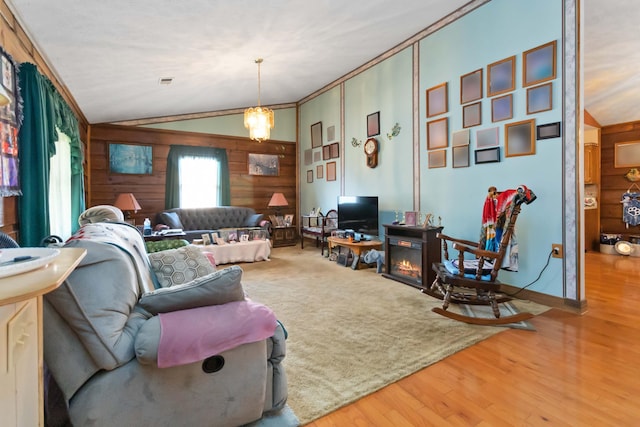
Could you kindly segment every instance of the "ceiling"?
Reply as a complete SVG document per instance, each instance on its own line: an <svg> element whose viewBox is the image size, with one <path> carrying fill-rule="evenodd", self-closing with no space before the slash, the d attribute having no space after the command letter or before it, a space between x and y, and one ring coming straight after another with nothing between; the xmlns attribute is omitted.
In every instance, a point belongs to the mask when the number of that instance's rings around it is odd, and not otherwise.
<svg viewBox="0 0 640 427"><path fill-rule="evenodd" d="M466 4L469 0L398 0L392 3L386 0L315 1L279 0L182 0L109 0L5 0L60 81L67 86L89 123L113 122L238 109L254 106L258 100L257 58L265 58L261 68L261 105L277 105L296 102L403 42ZM585 107L601 125L640 120L640 110L635 108L640 77L636 64L640 64L640 34L635 27L640 18L640 9L635 0L585 0ZM164 77L173 79L170 85L159 84Z"/></svg>

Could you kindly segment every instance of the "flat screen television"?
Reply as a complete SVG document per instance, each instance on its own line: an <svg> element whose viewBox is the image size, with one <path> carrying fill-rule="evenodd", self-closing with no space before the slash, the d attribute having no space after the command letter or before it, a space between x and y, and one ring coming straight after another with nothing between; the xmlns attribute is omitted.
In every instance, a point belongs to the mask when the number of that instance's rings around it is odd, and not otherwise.
<svg viewBox="0 0 640 427"><path fill-rule="evenodd" d="M338 196L337 208L338 214L338 229L345 230L351 229L358 233L377 236L379 234L378 229L378 196Z"/></svg>

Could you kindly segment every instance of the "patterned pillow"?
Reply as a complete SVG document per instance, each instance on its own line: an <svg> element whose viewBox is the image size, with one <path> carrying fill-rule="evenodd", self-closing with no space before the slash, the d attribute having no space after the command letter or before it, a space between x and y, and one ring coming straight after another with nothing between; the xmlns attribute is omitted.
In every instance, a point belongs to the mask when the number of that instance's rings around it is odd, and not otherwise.
<svg viewBox="0 0 640 427"><path fill-rule="evenodd" d="M167 287L179 284L187 283L199 278L215 272L215 269L199 248L193 245L188 245L183 247L149 254L149 258L153 271L162 287Z"/></svg>

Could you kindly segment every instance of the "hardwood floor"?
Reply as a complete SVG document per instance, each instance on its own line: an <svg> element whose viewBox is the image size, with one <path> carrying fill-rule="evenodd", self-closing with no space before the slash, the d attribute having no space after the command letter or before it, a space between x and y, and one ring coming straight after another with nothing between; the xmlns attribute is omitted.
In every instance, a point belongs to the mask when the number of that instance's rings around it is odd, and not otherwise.
<svg viewBox="0 0 640 427"><path fill-rule="evenodd" d="M640 258L618 256L589 252L586 256L586 285L588 311L582 316L553 309L531 320L538 332L509 329L443 360L356 402L311 423L307 427L350 426L533 426L542 425L565 426L623 426L640 425L640 342L640 323L636 323L640 309Z"/></svg>

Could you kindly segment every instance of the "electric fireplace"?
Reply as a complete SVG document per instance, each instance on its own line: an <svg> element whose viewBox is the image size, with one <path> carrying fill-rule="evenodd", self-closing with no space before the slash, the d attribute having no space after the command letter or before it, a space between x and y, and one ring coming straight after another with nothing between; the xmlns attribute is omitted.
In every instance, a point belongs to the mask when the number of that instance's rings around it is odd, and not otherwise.
<svg viewBox="0 0 640 427"><path fill-rule="evenodd" d="M383 276L420 289L429 287L435 278L435 273L432 269L432 263L441 261L441 251L440 240L436 238L436 234L442 231L443 227L422 227L398 225L384 225L385 231L385 268Z"/></svg>

